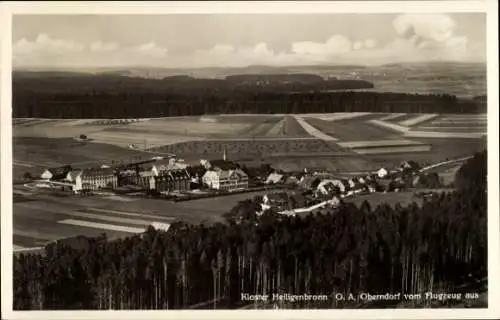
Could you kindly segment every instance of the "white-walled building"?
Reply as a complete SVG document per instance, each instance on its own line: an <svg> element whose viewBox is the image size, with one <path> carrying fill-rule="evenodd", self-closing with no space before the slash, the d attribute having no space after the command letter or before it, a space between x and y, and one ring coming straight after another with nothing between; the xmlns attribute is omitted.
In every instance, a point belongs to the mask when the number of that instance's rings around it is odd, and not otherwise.
<svg viewBox="0 0 500 320"><path fill-rule="evenodd" d="M73 192L88 191L92 191L99 190L103 188L117 188L117 176L112 168L99 168L97 169L82 169L73 171L68 173L65 180L73 184Z"/></svg>
<svg viewBox="0 0 500 320"><path fill-rule="evenodd" d="M219 190L228 191L240 190L248 188L249 180L247 174L240 169L223 170L219 168L211 169L206 171L202 178L202 182L211 189L215 189Z"/></svg>

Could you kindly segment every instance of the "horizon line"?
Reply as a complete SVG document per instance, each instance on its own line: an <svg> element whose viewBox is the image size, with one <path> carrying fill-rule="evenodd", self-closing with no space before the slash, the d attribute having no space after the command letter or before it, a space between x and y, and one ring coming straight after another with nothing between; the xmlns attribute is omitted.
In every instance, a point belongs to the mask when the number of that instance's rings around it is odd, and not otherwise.
<svg viewBox="0 0 500 320"><path fill-rule="evenodd" d="M259 65L261 64L242 66L201 66L185 67L183 66L175 67L131 65L115 66L12 66L12 71L29 71L34 69L47 71L56 70L71 70L94 69L134 69L138 68L145 69L156 69L171 70L182 69L186 70L215 69L237 69L260 68L268 68L272 69L287 68L327 67L346 67L369 68L389 66L408 65L452 64L474 64L487 66L487 61L463 61L443 60L441 61L414 61L389 63L368 65L368 64L301 64L293 65Z"/></svg>

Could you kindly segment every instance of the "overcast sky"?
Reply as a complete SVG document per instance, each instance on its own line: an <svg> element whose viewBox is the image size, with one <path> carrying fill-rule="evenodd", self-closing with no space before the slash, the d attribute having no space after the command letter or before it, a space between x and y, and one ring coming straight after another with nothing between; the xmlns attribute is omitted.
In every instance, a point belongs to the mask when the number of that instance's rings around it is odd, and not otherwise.
<svg viewBox="0 0 500 320"><path fill-rule="evenodd" d="M15 67L76 67L123 66L188 67L266 65L349 64L376 64L439 60L473 62L484 62L486 54L486 15L479 13L461 14L411 15L383 14L313 14L301 15L253 14L159 15L155 16L147 15L29 15L13 17L13 62Z"/></svg>

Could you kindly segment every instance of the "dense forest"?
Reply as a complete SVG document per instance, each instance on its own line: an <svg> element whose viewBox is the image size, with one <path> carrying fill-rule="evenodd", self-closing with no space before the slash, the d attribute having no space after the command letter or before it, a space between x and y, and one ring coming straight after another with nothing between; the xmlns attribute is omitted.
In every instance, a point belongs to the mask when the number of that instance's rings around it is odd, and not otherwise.
<svg viewBox="0 0 500 320"><path fill-rule="evenodd" d="M52 76L19 76L13 75L13 117L68 118L128 118L182 116L191 116L207 114L244 113L320 113L343 112L392 112L415 113L486 113L486 104L484 99L459 99L453 95L390 93L381 93L351 90L373 88L373 84L362 80L344 80L330 79L319 82L314 81L303 75L294 80L279 78L263 85L258 78L243 75L228 78L234 80L216 79L195 79L188 76L178 76L168 77L160 80L106 75Z"/></svg>
<svg viewBox="0 0 500 320"><path fill-rule="evenodd" d="M466 163L457 174L457 190L425 201L421 207L414 203L406 207L381 205L373 209L366 201L359 207L349 204L345 204L329 213L293 218L266 213L257 221L239 224L217 224L212 226L176 224L166 233L149 228L145 234L108 242L105 237L90 239L80 237L71 242L57 242L46 247L44 254L22 254L14 258L14 309L169 309L184 308L207 301L203 308L234 308L241 305L241 293L260 294L284 293L293 294L327 294L331 299L322 302L300 301L292 304L280 303L283 308L333 308L352 307L347 301L338 301L332 298L337 293L395 293L454 292L460 286L487 276L486 212L486 152L482 152Z"/></svg>

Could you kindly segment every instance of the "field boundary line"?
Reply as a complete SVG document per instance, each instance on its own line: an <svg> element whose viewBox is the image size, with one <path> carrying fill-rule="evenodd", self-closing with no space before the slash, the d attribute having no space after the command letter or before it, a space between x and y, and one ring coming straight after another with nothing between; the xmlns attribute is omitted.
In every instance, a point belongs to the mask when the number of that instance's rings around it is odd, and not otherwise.
<svg viewBox="0 0 500 320"><path fill-rule="evenodd" d="M422 131L410 131L405 133L404 137L417 138L453 138L474 139L478 139L483 136L487 135L487 132L444 132Z"/></svg>
<svg viewBox="0 0 500 320"><path fill-rule="evenodd" d="M413 126L418 124L435 118L438 117L438 114L424 114L416 117L399 122L399 125L407 127Z"/></svg>
<svg viewBox="0 0 500 320"><path fill-rule="evenodd" d="M337 141L337 139L328 135L317 129L313 126L308 123L302 118L300 117L294 116L295 119L302 127L308 134L324 141Z"/></svg>
<svg viewBox="0 0 500 320"><path fill-rule="evenodd" d="M75 219L65 219L57 222L57 223L82 227L107 230L113 231L133 233L143 233L145 230L145 228L138 228L122 226L110 224L99 223L81 220Z"/></svg>
<svg viewBox="0 0 500 320"><path fill-rule="evenodd" d="M389 129L400 133L407 133L410 129L407 127L402 126L398 124L390 123L384 121L374 119L367 121L377 126L385 129Z"/></svg>
<svg viewBox="0 0 500 320"><path fill-rule="evenodd" d="M160 221L151 221L139 219L134 219L111 216L101 215L92 213L84 212L68 212L63 214L65 215L80 218L99 220L110 222L122 223L127 224L145 226L147 226Z"/></svg>
<svg viewBox="0 0 500 320"><path fill-rule="evenodd" d="M420 169L420 172L424 172L431 169L441 166L449 164L458 162L462 162L470 159L474 157L472 156L468 156L460 158L459 158L433 164Z"/></svg>
<svg viewBox="0 0 500 320"><path fill-rule="evenodd" d="M176 219L177 218L158 215L144 214L137 212L122 211L105 209L99 208L82 208L80 212L82 212L91 211L89 212L95 211L105 213L109 213L122 215L129 216L133 216L141 218L148 218L160 220L171 221Z"/></svg>

